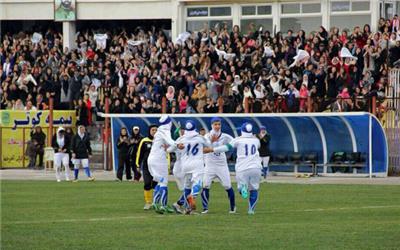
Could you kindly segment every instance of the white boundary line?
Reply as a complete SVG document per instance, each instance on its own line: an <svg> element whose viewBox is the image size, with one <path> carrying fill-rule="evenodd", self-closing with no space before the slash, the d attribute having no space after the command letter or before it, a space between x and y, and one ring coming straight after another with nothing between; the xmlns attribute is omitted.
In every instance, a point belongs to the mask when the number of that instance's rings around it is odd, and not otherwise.
<svg viewBox="0 0 400 250"><path fill-rule="evenodd" d="M97 218L77 219L48 220L26 221L20 221L2 222L3 225L14 225L37 224L62 223L89 222L114 221L123 220L141 219L158 218L172 218L172 217L176 218L178 216L158 215L152 213L148 215L117 217L101 217ZM389 205L385 206L373 206L351 207L345 207L323 208L315 208L295 210L277 210L267 211L260 214L269 214L291 212L314 212L337 211L342 211L355 210L366 209L364 210L373 209L383 209L400 208L400 205ZM179 215L178 217L187 217L185 216Z"/></svg>

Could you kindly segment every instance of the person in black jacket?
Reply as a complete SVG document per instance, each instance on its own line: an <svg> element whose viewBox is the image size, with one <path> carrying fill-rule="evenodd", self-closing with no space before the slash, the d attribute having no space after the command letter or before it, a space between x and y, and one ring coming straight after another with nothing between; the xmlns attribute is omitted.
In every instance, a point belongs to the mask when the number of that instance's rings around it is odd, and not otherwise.
<svg viewBox="0 0 400 250"><path fill-rule="evenodd" d="M71 127L67 127L65 130L65 136L68 137L69 137L69 141L71 142L74 135L74 133ZM69 165L70 169L73 169L74 166L72 162L72 155L70 150L68 150L69 154Z"/></svg>
<svg viewBox="0 0 400 250"><path fill-rule="evenodd" d="M131 167L134 174L134 179L135 181L139 181L141 177L140 171L137 169L136 164L136 156L139 144L143 137L140 132L140 128L137 126L133 126L132 130L132 134L130 138L130 144L129 155L131 162Z"/></svg>
<svg viewBox="0 0 400 250"><path fill-rule="evenodd" d="M263 167L262 174L264 177L265 178L267 177L269 170L268 165L270 158L271 153L270 152L270 145L271 135L268 133L267 133L265 125L260 127L260 133L256 136L259 138L260 142L260 144L259 153L262 160Z"/></svg>
<svg viewBox="0 0 400 250"><path fill-rule="evenodd" d="M130 159L128 158L130 145L127 129L125 128L121 128L120 135L117 142L118 154L118 164L117 177L119 181L122 181L123 177L124 169L125 167L126 178L127 180L131 180L132 178L130 166Z"/></svg>
<svg viewBox="0 0 400 250"><path fill-rule="evenodd" d="M65 131L63 127L59 127L56 134L53 136L52 141L52 146L54 150L54 165L56 172L56 176L57 182L61 182L61 177L62 165L64 166L65 170L65 177L66 181L69 181L69 157L70 139L65 133Z"/></svg>
<svg viewBox="0 0 400 250"><path fill-rule="evenodd" d="M150 153L154 136L157 131L157 126L152 124L149 128L149 132L148 137L142 139L139 144L136 156L136 168L142 168L143 177L144 181L144 196L145 204L144 209L148 211L151 207L153 198L152 190L157 184L157 182L154 182L152 176L149 171L147 160Z"/></svg>
<svg viewBox="0 0 400 250"><path fill-rule="evenodd" d="M88 126L89 112L90 112L88 109L86 103L82 100L84 99L79 99L78 101L78 105L76 109L77 125L79 125Z"/></svg>
<svg viewBox="0 0 400 250"><path fill-rule="evenodd" d="M39 155L39 161L38 168L42 168L43 166L43 162L44 148L45 144L46 136L42 130L43 129L39 126L36 126L34 130L34 131L31 132L31 140L37 142L35 151L36 153L35 160Z"/></svg>
<svg viewBox="0 0 400 250"><path fill-rule="evenodd" d="M95 179L96 178L92 177L90 172L89 165L89 159L92 153L92 150L90 144L90 140L88 135L85 131L85 127L81 124L78 128L78 130L77 134L73 136L70 149L72 154L72 161L74 165L74 175L75 177L74 182L78 181L79 167L81 163L83 167L87 176L90 181L94 181Z"/></svg>

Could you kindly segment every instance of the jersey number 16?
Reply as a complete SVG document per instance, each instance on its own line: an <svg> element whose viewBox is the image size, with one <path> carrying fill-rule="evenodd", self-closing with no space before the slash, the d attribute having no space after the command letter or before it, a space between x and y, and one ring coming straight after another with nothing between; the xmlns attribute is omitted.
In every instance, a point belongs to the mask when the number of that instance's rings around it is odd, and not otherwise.
<svg viewBox="0 0 400 250"><path fill-rule="evenodd" d="M199 147L198 149L199 144L195 144L193 148L191 148L191 144L188 144L187 149L187 155L190 155L190 152L193 156L197 155L198 151L199 153Z"/></svg>

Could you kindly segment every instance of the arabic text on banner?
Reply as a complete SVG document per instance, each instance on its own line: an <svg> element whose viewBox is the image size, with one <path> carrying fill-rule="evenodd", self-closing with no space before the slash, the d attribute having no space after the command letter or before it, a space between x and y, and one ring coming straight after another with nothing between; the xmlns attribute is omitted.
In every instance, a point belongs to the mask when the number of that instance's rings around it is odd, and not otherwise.
<svg viewBox="0 0 400 250"><path fill-rule="evenodd" d="M26 146L24 148L23 139L23 134L25 130L25 144L30 138L31 127L32 128L38 125L43 128L43 132L47 135L47 128L49 125L49 111L22 111L0 110L0 121L2 142L0 151L2 164L0 165L4 168L13 167L11 168L20 167L24 167L28 166L29 161L28 157L25 157L25 161L23 165L23 156L25 152ZM75 111L53 111L53 127L63 126L66 127L74 126L76 123Z"/></svg>

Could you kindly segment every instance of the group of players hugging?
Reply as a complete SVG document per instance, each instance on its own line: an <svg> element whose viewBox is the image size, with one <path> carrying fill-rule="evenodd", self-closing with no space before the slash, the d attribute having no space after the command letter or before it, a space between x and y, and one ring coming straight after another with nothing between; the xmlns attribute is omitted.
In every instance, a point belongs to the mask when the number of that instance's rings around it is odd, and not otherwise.
<svg viewBox="0 0 400 250"><path fill-rule="evenodd" d="M251 123L244 123L241 127L241 135L236 138L221 132L221 119L217 117L211 119L211 131L203 136L197 132L195 121L187 120L182 128L178 128L179 137L174 141L171 136L172 120L168 115L163 115L159 120L159 125L150 125L148 137L141 141L138 148L136 160L136 165L142 167L144 182L144 188L145 210L153 209L158 213L173 213L196 214L196 199L200 194L203 208L202 214L207 214L209 210L210 190L213 180L218 179L227 193L230 205L229 213L236 214L235 194L231 184L231 180L227 160L225 153L235 148L237 156L235 168L238 191L242 198L248 199L248 215L254 214L259 195L258 192L263 171L262 165L268 165L269 157L260 157L259 151L260 145L264 142L269 143L269 136L266 132L264 127L260 128L265 138L258 138L253 135L253 127ZM179 190L183 194L172 206L167 205L168 201L168 191L169 155L173 151L177 157L173 169L173 174Z"/></svg>

